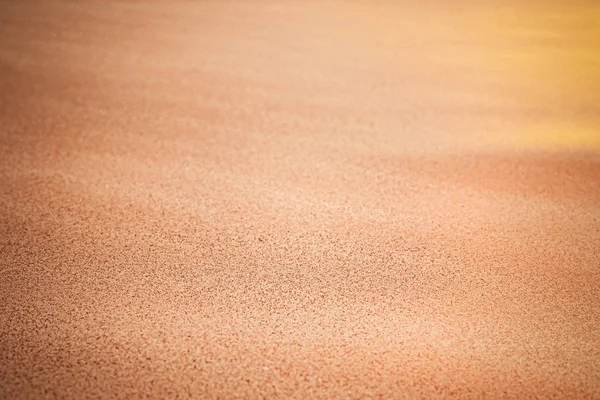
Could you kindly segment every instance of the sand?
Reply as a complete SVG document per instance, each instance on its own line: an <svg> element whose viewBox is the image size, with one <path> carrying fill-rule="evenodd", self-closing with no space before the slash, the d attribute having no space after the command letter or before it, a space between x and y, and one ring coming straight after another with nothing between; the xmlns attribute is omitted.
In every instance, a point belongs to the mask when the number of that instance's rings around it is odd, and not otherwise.
<svg viewBox="0 0 600 400"><path fill-rule="evenodd" d="M4 1L0 2L0 399L172 398L600 398L600 86L597 20L600 10L593 2L504 2L282 1Z"/></svg>

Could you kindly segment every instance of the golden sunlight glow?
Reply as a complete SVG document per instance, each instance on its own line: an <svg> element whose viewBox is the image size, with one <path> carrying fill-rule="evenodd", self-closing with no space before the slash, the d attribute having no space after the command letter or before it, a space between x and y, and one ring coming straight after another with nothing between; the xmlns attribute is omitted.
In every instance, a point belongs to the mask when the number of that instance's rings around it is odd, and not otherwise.
<svg viewBox="0 0 600 400"><path fill-rule="evenodd" d="M590 3L585 5L573 6L569 5L557 6L543 5L511 8L487 14L478 20L481 31L493 41L485 55L485 62L504 74L506 79L514 86L516 96L531 109L543 114L543 123L535 122L515 132L503 132L498 142L515 144L517 148L532 150L600 150L600 120L597 116L600 110L600 5Z"/></svg>

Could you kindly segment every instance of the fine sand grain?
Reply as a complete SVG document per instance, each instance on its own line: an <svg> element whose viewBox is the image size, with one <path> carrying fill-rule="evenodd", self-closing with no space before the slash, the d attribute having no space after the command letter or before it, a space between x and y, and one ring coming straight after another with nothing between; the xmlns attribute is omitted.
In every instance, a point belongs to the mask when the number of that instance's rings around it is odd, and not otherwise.
<svg viewBox="0 0 600 400"><path fill-rule="evenodd" d="M600 43L600 8L592 1L559 2L375 1L14 1L0 1L0 399L167 398L600 398Z"/></svg>

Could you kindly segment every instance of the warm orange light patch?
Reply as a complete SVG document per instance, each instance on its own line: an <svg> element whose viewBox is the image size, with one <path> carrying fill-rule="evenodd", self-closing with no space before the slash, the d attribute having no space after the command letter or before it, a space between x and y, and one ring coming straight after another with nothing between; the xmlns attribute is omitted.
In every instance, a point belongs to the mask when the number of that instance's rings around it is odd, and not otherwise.
<svg viewBox="0 0 600 400"><path fill-rule="evenodd" d="M600 151L600 122L590 123L570 123L534 126L528 127L524 132L511 132L507 134L497 136L494 141L494 146L508 149L542 151Z"/></svg>
<svg viewBox="0 0 600 400"><path fill-rule="evenodd" d="M600 6L590 5L586 7L568 7L556 9L540 7L522 8L498 13L486 17L488 34L494 36L500 48L488 55L490 62L496 63L512 75L513 79L521 84L522 89L542 101L552 101L565 106L588 106L600 104L600 61Z"/></svg>
<svg viewBox="0 0 600 400"><path fill-rule="evenodd" d="M519 105L538 112L535 122L524 122L515 131L503 133L493 141L502 147L508 145L518 149L541 150L600 150L600 120L593 116L600 113L600 22L600 5L591 3L582 5L551 5L545 4L510 7L479 15L479 21L474 23L489 42L489 47L480 54L482 66L506 82L509 94Z"/></svg>

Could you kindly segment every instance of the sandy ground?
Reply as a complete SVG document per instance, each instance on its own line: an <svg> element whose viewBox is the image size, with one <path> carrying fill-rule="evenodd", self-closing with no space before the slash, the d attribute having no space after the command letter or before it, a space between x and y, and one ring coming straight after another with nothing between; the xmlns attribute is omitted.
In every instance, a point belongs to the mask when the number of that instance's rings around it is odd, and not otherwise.
<svg viewBox="0 0 600 400"><path fill-rule="evenodd" d="M0 15L0 398L437 398L600 398L600 76L599 7L593 2L498 3L358 1L1 1Z"/></svg>

